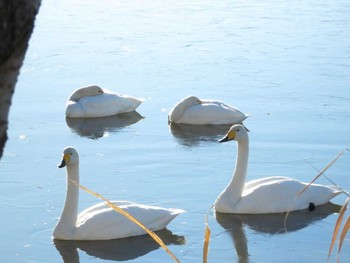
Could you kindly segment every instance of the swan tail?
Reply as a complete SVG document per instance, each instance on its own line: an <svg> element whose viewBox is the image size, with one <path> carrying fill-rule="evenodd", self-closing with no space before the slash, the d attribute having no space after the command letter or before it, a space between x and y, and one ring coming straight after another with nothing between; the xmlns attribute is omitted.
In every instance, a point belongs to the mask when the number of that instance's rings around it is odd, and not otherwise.
<svg viewBox="0 0 350 263"><path fill-rule="evenodd" d="M185 210L176 208L170 208L172 216L173 215L177 215L187 212Z"/></svg>
<svg viewBox="0 0 350 263"><path fill-rule="evenodd" d="M134 102L136 103L140 103L137 105L139 105L146 100L142 98L137 98L129 96L128 95L128 99L129 99Z"/></svg>
<svg viewBox="0 0 350 263"><path fill-rule="evenodd" d="M251 116L251 114L245 114L245 116L244 120Z"/></svg>
<svg viewBox="0 0 350 263"><path fill-rule="evenodd" d="M334 197L339 195L343 193L347 194L347 192L342 189L341 188L337 186L331 185L332 186L328 186L333 190L333 193L332 198L334 198Z"/></svg>

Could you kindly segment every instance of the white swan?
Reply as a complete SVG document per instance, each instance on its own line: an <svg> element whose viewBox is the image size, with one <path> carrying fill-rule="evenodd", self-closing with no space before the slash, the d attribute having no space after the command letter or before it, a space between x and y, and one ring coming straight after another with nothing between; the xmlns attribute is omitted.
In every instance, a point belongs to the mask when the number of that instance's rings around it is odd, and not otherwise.
<svg viewBox="0 0 350 263"><path fill-rule="evenodd" d="M169 122L178 123L199 125L216 124L214 125L227 124L231 124L242 123L249 115L245 114L239 110L220 101L216 100L201 100L194 96L188 96L182 100L177 103L171 110L168 116Z"/></svg>
<svg viewBox="0 0 350 263"><path fill-rule="evenodd" d="M119 94L99 87L95 85L81 88L72 93L70 97L67 102L66 109L66 116L70 118L80 118L99 117L103 117L115 115L121 113L130 112L135 110L144 100L140 99L130 96Z"/></svg>
<svg viewBox="0 0 350 263"><path fill-rule="evenodd" d="M64 148L64 154L62 162L59 166L61 168L66 166L67 172L67 192L65 204L60 218L53 232L53 239L72 240L106 240L141 235L145 234L145 231L125 217L103 203L97 204L85 210L78 215L78 209L79 189L77 185L71 182L71 179L79 184L79 157L77 151L71 147ZM144 205L126 201L114 201L112 202L130 214L144 224L149 229L155 231L165 228L167 224L179 214L185 212L180 209L169 209L153 206Z"/></svg>
<svg viewBox="0 0 350 263"><path fill-rule="evenodd" d="M327 203L328 201L342 192L334 186L326 186L318 184L312 184L307 190L297 197L298 193L308 184L291 178L278 176L259 179L245 183L247 172L249 149L249 143L248 134L244 126L238 124L232 126L226 136L219 142L224 142L234 140L238 141L238 154L232 180L226 188L218 197L215 202L215 211L223 213L238 213L251 214L274 213L279 213L296 210L308 209L312 210L315 206Z"/></svg>

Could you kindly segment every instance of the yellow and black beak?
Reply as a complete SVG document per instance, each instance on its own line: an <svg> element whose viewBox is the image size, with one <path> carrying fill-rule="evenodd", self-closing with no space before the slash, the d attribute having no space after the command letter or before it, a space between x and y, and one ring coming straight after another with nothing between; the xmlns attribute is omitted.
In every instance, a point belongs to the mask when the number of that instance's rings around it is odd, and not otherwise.
<svg viewBox="0 0 350 263"><path fill-rule="evenodd" d="M57 166L60 168L62 168L66 166L70 161L70 155L68 154L64 154L63 157L62 161L60 165Z"/></svg>
<svg viewBox="0 0 350 263"><path fill-rule="evenodd" d="M236 132L232 130L233 131L229 131L226 135L226 136L219 140L220 143L230 141L235 139L236 133Z"/></svg>

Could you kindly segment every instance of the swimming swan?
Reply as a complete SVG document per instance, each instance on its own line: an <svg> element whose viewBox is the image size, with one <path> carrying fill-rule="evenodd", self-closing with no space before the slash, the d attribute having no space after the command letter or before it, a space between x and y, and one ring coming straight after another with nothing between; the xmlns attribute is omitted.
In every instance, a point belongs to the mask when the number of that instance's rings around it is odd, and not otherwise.
<svg viewBox="0 0 350 263"><path fill-rule="evenodd" d="M226 188L218 197L215 202L215 211L223 213L235 213L252 214L275 213L279 213L310 208L319 205L327 203L331 199L342 192L335 187L317 184L313 184L297 198L297 194L308 184L291 178L278 176L264 178L255 180L245 183L247 172L249 149L249 143L248 134L245 128L241 125L237 124L232 126L226 136L219 142L224 142L234 140L238 141L238 154L232 180Z"/></svg>
<svg viewBox="0 0 350 263"><path fill-rule="evenodd" d="M127 237L141 235L145 234L145 231L125 217L103 203L99 203L86 209L78 215L78 208L79 190L78 186L70 181L73 180L79 184L79 157L77 151L71 147L65 148L62 162L59 167L66 167L67 171L67 192L65 204L60 218L53 232L53 239L70 240L107 240ZM153 206L139 204L128 201L113 201L113 203L121 208L143 223L149 229L155 231L165 228L167 224L179 214L185 212L180 209L169 209Z"/></svg>
<svg viewBox="0 0 350 263"><path fill-rule="evenodd" d="M134 111L144 100L125 95L119 94L99 87L95 85L81 88L72 93L70 97L67 102L66 109L66 116L70 118L79 118L102 117L111 116L116 114Z"/></svg>
<svg viewBox="0 0 350 263"><path fill-rule="evenodd" d="M239 110L220 101L216 100L201 100L194 96L188 96L182 100L177 103L171 110L168 116L169 122L186 124L203 125L212 124L216 125L225 124L233 124L242 123L249 115L245 114Z"/></svg>

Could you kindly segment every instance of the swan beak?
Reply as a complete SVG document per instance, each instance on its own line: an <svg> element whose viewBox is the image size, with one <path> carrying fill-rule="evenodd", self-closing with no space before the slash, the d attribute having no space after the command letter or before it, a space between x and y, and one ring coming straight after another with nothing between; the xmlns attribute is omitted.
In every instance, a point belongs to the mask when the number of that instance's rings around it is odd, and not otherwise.
<svg viewBox="0 0 350 263"><path fill-rule="evenodd" d="M221 140L219 140L220 143L229 141L234 140L234 139L236 135L235 131L230 131L226 134L225 138L224 136Z"/></svg>
<svg viewBox="0 0 350 263"><path fill-rule="evenodd" d="M228 137L226 136L218 141L221 142L219 143L226 142L228 141Z"/></svg>
<svg viewBox="0 0 350 263"><path fill-rule="evenodd" d="M62 168L64 167L69 163L70 159L70 155L68 154L64 154L62 161L60 165L58 165L58 168Z"/></svg>

